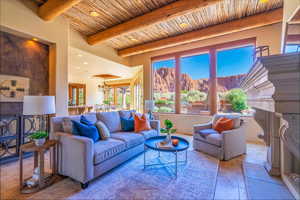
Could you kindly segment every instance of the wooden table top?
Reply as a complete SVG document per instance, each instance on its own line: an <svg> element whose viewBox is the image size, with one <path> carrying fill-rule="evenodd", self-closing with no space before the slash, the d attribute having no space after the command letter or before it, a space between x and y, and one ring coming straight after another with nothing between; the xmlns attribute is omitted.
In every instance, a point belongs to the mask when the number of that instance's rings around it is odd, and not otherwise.
<svg viewBox="0 0 300 200"><path fill-rule="evenodd" d="M48 140L41 146L37 146L32 142L25 144L21 145L20 150L24 152L28 152L43 151L50 148L51 147L57 144L59 142L56 140Z"/></svg>

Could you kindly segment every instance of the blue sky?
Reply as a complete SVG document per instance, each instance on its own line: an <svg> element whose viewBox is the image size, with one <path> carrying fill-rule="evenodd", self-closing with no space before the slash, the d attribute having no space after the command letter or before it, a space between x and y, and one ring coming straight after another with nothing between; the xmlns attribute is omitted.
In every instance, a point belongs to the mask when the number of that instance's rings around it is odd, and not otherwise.
<svg viewBox="0 0 300 200"><path fill-rule="evenodd" d="M233 75L247 73L251 67L253 63L252 52L253 54L253 46L247 46L247 47L218 51L217 54L217 76L220 77ZM199 55L181 58L181 72L189 74L193 79L208 78L209 76L209 54L203 54ZM165 61L154 62L153 65L154 69L158 69L162 67L175 67L175 60L167 60Z"/></svg>

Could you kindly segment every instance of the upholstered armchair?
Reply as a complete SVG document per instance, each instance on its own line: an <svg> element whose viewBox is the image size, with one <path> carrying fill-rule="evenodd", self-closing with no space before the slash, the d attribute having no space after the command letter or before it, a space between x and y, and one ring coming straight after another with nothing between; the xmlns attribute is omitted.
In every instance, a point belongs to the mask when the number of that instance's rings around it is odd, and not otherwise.
<svg viewBox="0 0 300 200"><path fill-rule="evenodd" d="M193 141L193 145L194 149L208 154L216 157L221 160L228 160L232 158L246 153L246 145L245 126L245 122L240 119L240 115L236 114L216 114L210 123L194 125ZM234 130L224 131L221 133L216 132L212 127L220 117L230 118L234 120Z"/></svg>

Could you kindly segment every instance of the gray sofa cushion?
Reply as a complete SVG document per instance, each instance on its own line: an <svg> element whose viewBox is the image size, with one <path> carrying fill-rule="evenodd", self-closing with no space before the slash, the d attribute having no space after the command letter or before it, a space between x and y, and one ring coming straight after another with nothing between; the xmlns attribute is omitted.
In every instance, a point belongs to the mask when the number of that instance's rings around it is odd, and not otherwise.
<svg viewBox="0 0 300 200"><path fill-rule="evenodd" d="M118 154L126 150L126 143L123 141L115 139L110 138L106 140L100 140L94 144L94 164L96 165L104 161L109 159Z"/></svg>
<svg viewBox="0 0 300 200"><path fill-rule="evenodd" d="M125 142L127 147L127 148L131 148L143 143L144 142L144 138L143 135L132 132L115 132L117 133L112 133L111 136L112 138L121 140Z"/></svg>
<svg viewBox="0 0 300 200"><path fill-rule="evenodd" d="M119 113L120 117L127 119L131 117L133 117L133 115L131 115L137 111L133 110L120 110Z"/></svg>
<svg viewBox="0 0 300 200"><path fill-rule="evenodd" d="M158 132L154 129L149 130L143 131L142 131L136 134L142 134L143 135L145 139L147 139L154 136L158 136Z"/></svg>
<svg viewBox="0 0 300 200"><path fill-rule="evenodd" d="M223 139L223 138L222 134L216 133L208 134L206 137L202 137L204 136L198 133L194 133L194 139L203 141L204 142L221 147Z"/></svg>
<svg viewBox="0 0 300 200"><path fill-rule="evenodd" d="M97 114L97 119L103 122L107 127L111 133L121 131L121 125L119 112L100 112L98 113Z"/></svg>

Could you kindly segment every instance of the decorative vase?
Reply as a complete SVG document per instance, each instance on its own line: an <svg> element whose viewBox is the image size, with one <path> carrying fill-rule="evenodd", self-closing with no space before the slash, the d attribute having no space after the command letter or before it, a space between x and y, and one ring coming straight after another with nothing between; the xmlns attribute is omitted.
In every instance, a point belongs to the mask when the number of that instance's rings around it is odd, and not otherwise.
<svg viewBox="0 0 300 200"><path fill-rule="evenodd" d="M169 143L171 143L171 134L167 134L166 138L166 142Z"/></svg>
<svg viewBox="0 0 300 200"><path fill-rule="evenodd" d="M41 146L45 143L46 139L47 138L43 138L39 139L34 139L34 142L36 146Z"/></svg>

